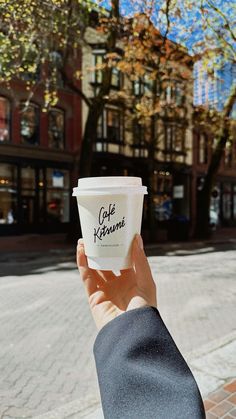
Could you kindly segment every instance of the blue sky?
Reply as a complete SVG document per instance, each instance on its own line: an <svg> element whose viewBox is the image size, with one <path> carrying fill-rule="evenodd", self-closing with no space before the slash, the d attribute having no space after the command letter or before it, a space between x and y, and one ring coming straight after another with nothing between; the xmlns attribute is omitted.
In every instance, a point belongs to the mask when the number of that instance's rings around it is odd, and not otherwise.
<svg viewBox="0 0 236 419"><path fill-rule="evenodd" d="M219 30L222 29L225 23L224 19L218 14L217 14L209 7L208 2L210 2L217 7L229 18L230 24L234 24L234 30L236 36L236 0L188 0L188 4L192 7L188 9L184 6L185 2L181 0L177 0L179 13L171 16L171 27L168 37L173 40L186 46L191 54L193 51L193 47L198 42L205 40L205 46L208 38L212 37L212 32L208 24L208 29L204 29L204 19L203 19L199 9L201 4L203 3L205 10L209 12L205 14L211 23L214 18L214 27ZM146 4L149 0L120 0L121 13L127 16L131 16L136 12L143 12ZM165 4L165 0L156 0L154 4L154 11L152 16L152 20L156 27L164 34L166 30L166 22L165 15L160 12L161 5ZM108 9L110 5L110 0L100 1L94 0ZM234 42L233 46L236 52L236 42Z"/></svg>

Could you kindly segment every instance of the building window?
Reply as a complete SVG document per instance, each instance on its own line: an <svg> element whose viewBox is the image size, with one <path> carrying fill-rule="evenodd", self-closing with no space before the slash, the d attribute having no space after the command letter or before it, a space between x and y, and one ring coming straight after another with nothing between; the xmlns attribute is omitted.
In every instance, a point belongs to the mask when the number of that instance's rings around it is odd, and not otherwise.
<svg viewBox="0 0 236 419"><path fill-rule="evenodd" d="M111 86L115 88L120 88L121 82L121 75L119 70L115 67L113 67L112 72Z"/></svg>
<svg viewBox="0 0 236 419"><path fill-rule="evenodd" d="M102 76L102 71L104 59L105 50L104 52L96 53L95 53L93 57L94 57L94 67L97 69L94 71L93 78L93 82L96 84L101 84L102 82L103 77Z"/></svg>
<svg viewBox="0 0 236 419"><path fill-rule="evenodd" d="M180 83L176 83L175 88L175 102L177 106L179 106L183 105L185 97L184 96L184 92L183 85Z"/></svg>
<svg viewBox="0 0 236 419"><path fill-rule="evenodd" d="M10 139L10 104L9 100L3 97L0 97L0 142L9 141Z"/></svg>
<svg viewBox="0 0 236 419"><path fill-rule="evenodd" d="M104 110L104 111L98 122L97 134L97 138L101 140L106 140L106 142L115 143L122 143L123 141L123 113L121 110L113 108L108 108Z"/></svg>
<svg viewBox="0 0 236 419"><path fill-rule="evenodd" d="M22 143L27 144L35 145L39 144L39 108L37 105L31 104L26 107L23 103L21 106L21 123L20 127L21 139Z"/></svg>
<svg viewBox="0 0 236 419"><path fill-rule="evenodd" d="M148 157L148 146L150 130L150 127L146 127L145 125L141 124L138 123L138 121L134 121L133 132L133 155L134 157L143 158Z"/></svg>
<svg viewBox="0 0 236 419"><path fill-rule="evenodd" d="M61 52L59 51L54 51L50 53L48 66L48 70L50 77L55 85L60 88L64 88L64 82L62 74L63 64L63 57Z"/></svg>
<svg viewBox="0 0 236 419"><path fill-rule="evenodd" d="M173 92L172 87L171 85L168 85L165 90L165 99L167 103L170 103L172 100L172 96Z"/></svg>
<svg viewBox="0 0 236 419"><path fill-rule="evenodd" d="M99 52L95 52L93 56L94 58L94 64L95 70L93 76L93 80L92 80L95 85L100 85L103 81L103 70L105 65L105 61L104 57L106 52L105 51L101 51ZM114 67L112 69L111 83L111 87L120 89L121 87L121 74L118 68Z"/></svg>
<svg viewBox="0 0 236 419"><path fill-rule="evenodd" d="M23 54L23 60L21 63L21 67L24 71L21 74L21 79L25 80L26 81L39 81L40 79L40 54L38 50L38 47L36 42L34 42L27 46L29 47L25 47L22 56Z"/></svg>
<svg viewBox="0 0 236 419"><path fill-rule="evenodd" d="M165 139L165 147L166 151L172 151L173 139L173 126L166 126Z"/></svg>
<svg viewBox="0 0 236 419"><path fill-rule="evenodd" d="M165 99L168 104L173 103L174 103L178 106L179 106L183 105L184 101L184 95L183 86L181 83L177 82L169 82L165 89Z"/></svg>
<svg viewBox="0 0 236 419"><path fill-rule="evenodd" d="M207 134L199 134L197 139L198 145L197 143L198 160L198 164L207 164L208 160L208 139L206 135Z"/></svg>
<svg viewBox="0 0 236 419"><path fill-rule="evenodd" d="M58 169L47 169L47 173L46 177L47 181L46 206L46 219L48 223L58 223L69 222L69 213L70 191L69 176L69 172L64 170Z"/></svg>
<svg viewBox="0 0 236 419"><path fill-rule="evenodd" d="M176 152L180 152L180 153L184 152L185 148L185 129L184 129L181 127L175 127L175 134L174 149Z"/></svg>
<svg viewBox="0 0 236 419"><path fill-rule="evenodd" d="M165 151L169 153L184 153L185 149L185 128L175 125L167 125L165 128Z"/></svg>
<svg viewBox="0 0 236 419"><path fill-rule="evenodd" d="M12 224L17 222L17 167L13 165L0 163L0 224Z"/></svg>
<svg viewBox="0 0 236 419"><path fill-rule="evenodd" d="M134 123L133 138L133 143L134 147L141 147L146 146L145 131L145 126L139 123L137 122L139 121L135 121Z"/></svg>
<svg viewBox="0 0 236 419"><path fill-rule="evenodd" d="M233 157L234 159L233 152L233 145L232 141L228 141L226 144L225 151L225 167L228 168L232 168L233 162Z"/></svg>
<svg viewBox="0 0 236 419"><path fill-rule="evenodd" d="M49 143L49 147L59 149L64 149L65 133L65 118L64 111L57 109L51 109L48 115L49 127L48 125Z"/></svg>
<svg viewBox="0 0 236 419"><path fill-rule="evenodd" d="M152 94L153 92L154 80L151 79L148 73L147 73L142 77L141 77L133 82L133 92L135 96L139 97L144 95L145 94Z"/></svg>
<svg viewBox="0 0 236 419"><path fill-rule="evenodd" d="M120 110L111 109L107 109L106 115L107 119L107 135L106 137L109 142L120 143L118 142L123 142L123 118L121 113Z"/></svg>

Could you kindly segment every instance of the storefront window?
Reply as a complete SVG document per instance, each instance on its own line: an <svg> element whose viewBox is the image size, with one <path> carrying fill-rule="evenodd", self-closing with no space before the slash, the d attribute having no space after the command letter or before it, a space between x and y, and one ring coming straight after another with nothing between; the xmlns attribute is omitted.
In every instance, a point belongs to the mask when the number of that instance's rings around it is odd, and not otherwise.
<svg viewBox="0 0 236 419"><path fill-rule="evenodd" d="M28 144L35 145L39 144L39 107L35 105L31 104L26 107L24 103L21 106L21 139L22 143Z"/></svg>
<svg viewBox="0 0 236 419"><path fill-rule="evenodd" d="M40 222L44 222L45 218L45 192L44 194L45 187L45 183L44 174L45 170L43 169L39 169L38 187L39 191L39 220Z"/></svg>
<svg viewBox="0 0 236 419"><path fill-rule="evenodd" d="M1 162L0 167L0 224L12 224L17 222L17 179L17 167L13 165L3 164Z"/></svg>
<svg viewBox="0 0 236 419"><path fill-rule="evenodd" d="M56 169L47 169L47 182L46 205L46 216L47 222L52 223L69 222L69 204L70 200L69 181L69 172L64 170Z"/></svg>
<svg viewBox="0 0 236 419"><path fill-rule="evenodd" d="M160 172L154 171L153 181L154 181L153 187L154 193L155 217L157 221L161 221L170 220L172 213L172 177L170 173L165 171L158 171Z"/></svg>
<svg viewBox="0 0 236 419"><path fill-rule="evenodd" d="M58 109L54 109L49 112L49 146L49 147L59 149L64 149L65 126L65 124L64 111Z"/></svg>
<svg viewBox="0 0 236 419"><path fill-rule="evenodd" d="M36 177L36 169L30 166L21 168L21 219L22 223L27 224L31 224L38 221L36 218L36 181L35 183Z"/></svg>
<svg viewBox="0 0 236 419"><path fill-rule="evenodd" d="M7 141L11 140L10 139L10 102L5 98L0 96L0 142Z"/></svg>
<svg viewBox="0 0 236 419"><path fill-rule="evenodd" d="M22 167L21 172L21 186L22 190L31 190L35 191L35 169L29 166L25 167Z"/></svg>

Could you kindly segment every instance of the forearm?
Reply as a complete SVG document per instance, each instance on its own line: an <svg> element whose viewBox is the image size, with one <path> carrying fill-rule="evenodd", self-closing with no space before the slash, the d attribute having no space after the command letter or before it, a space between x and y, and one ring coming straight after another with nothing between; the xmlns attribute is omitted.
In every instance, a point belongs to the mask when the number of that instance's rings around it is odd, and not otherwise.
<svg viewBox="0 0 236 419"><path fill-rule="evenodd" d="M107 324L99 333L94 346L94 350L104 415L105 419L189 419L200 419L205 418L203 403L196 383L186 363L175 344L156 309L151 307L146 307L127 312Z"/></svg>

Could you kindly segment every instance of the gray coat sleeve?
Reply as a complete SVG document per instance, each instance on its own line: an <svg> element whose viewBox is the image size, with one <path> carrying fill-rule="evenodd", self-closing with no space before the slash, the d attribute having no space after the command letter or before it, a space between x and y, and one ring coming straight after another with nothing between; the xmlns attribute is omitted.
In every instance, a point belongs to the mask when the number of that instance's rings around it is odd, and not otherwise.
<svg viewBox="0 0 236 419"><path fill-rule="evenodd" d="M159 314L158 310L152 307L145 307L126 312L109 323L99 332L94 345L94 352L103 410L105 419L205 419L205 414L202 400L198 387L190 370L174 342Z"/></svg>

